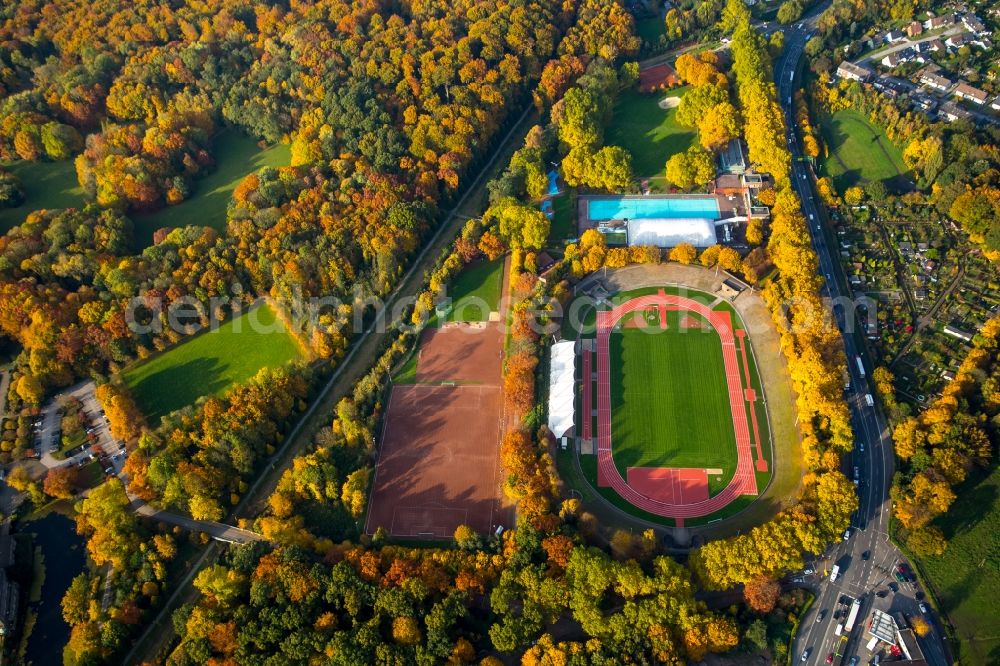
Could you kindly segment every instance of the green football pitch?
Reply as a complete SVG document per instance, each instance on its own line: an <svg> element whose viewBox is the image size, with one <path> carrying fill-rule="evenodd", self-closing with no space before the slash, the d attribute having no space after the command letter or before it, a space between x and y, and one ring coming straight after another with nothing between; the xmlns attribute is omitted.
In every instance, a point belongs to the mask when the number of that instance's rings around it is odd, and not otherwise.
<svg viewBox="0 0 1000 666"><path fill-rule="evenodd" d="M263 305L221 325L217 329L197 334L159 354L125 368L121 374L125 384L129 387L138 406L153 426L158 425L160 417L194 403L203 395L222 395L233 385L248 381L263 367L279 367L289 362L303 358L302 351L289 333L275 324L277 315L269 304Z"/></svg>
<svg viewBox="0 0 1000 666"><path fill-rule="evenodd" d="M737 453L720 337L705 321L705 330L680 328L681 315L701 318L691 313L667 311L667 329L660 330L658 323L646 329L622 327L610 336L611 395L612 417L611 431L613 460L626 479L627 467L722 468L726 480L733 475L737 462Z"/></svg>

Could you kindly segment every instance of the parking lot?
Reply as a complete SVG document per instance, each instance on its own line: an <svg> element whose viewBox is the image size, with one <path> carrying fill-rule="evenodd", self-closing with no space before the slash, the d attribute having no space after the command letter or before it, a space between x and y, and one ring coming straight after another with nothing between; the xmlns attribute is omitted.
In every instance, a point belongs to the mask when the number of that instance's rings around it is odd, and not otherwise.
<svg viewBox="0 0 1000 666"><path fill-rule="evenodd" d="M82 466L93 460L98 460L105 473L119 475L125 459L124 443L117 440L112 435L102 407L96 397L94 382L89 381L77 385L55 396L43 409L36 432L37 450L41 452L40 460L44 466L51 468L71 464ZM62 448L61 433L61 407L70 397L80 401L87 424L86 429L87 441L78 447L70 450L62 460L54 456Z"/></svg>

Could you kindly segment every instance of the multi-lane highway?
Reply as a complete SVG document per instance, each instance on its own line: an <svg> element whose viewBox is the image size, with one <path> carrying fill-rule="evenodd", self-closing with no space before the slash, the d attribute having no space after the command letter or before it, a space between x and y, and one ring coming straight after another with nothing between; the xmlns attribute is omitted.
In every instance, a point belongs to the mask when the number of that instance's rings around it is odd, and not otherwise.
<svg viewBox="0 0 1000 666"><path fill-rule="evenodd" d="M842 291L836 259L839 250L828 246L819 209L812 190L812 174L807 162L803 161L794 133L792 98L794 90L800 85L798 69L805 44L813 32L816 19L829 3L825 1L800 23L788 26L785 31L785 51L774 67L780 102L785 111L789 134L786 138L794 159L792 175L819 261L819 269L826 281L825 294L831 301L837 324L842 330L851 387L845 394L851 409L856 449L847 459L847 475L854 476L857 467L860 507L855 516L849 534L809 567L814 573L798 578L817 595L817 600L804 618L793 648L796 663L808 649L808 664L823 664L832 652L843 654L843 664L856 654L860 663L868 663L873 655L866 650L861 620L845 647L834 633L838 622L833 618L835 611L846 612L846 607L837 603L845 595L862 600L865 617L874 608L911 617L921 614L918 597L921 593L911 583L899 584L893 580L893 570L904 558L888 539L889 515L891 508L888 492L894 468L894 455L888 425L876 404L870 405L866 396L874 393L870 381L871 365L864 360L863 341L854 322L856 311L852 306L850 293ZM928 662L934 666L946 666L949 662L936 624L934 630L921 644ZM839 566L840 574L835 582L828 575L835 564Z"/></svg>

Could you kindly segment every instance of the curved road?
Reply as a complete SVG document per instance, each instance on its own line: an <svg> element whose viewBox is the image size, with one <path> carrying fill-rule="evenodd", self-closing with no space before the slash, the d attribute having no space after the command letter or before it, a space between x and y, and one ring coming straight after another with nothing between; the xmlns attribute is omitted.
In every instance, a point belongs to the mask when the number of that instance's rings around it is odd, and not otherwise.
<svg viewBox="0 0 1000 666"><path fill-rule="evenodd" d="M888 493L894 467L894 452L888 424L877 405L868 406L865 396L874 392L865 373L858 365L864 354L864 344L855 327L850 292L843 292L836 271L841 270L834 258L837 248L828 246L822 227L822 218L810 182L813 175L802 157L794 133L792 98L799 76L797 72L805 44L811 35L817 18L829 3L824 2L798 24L788 26L785 31L785 51L774 67L780 102L785 111L788 128L787 141L793 156L792 176L826 283L825 289L834 306L834 313L843 337L851 385L847 398L851 410L856 446L849 466L859 468L859 506L848 538L832 547L810 567L817 573L799 580L816 594L816 602L805 616L793 648L795 663L809 649L807 664L823 664L835 646L833 612L840 607L837 602L843 594L862 599L865 617L873 607L893 614L900 612L909 617L920 616L916 587L908 583L897 586L893 580L893 568L905 559L888 538L891 504ZM933 666L950 665L939 628L932 620L935 629L921 644L926 660ZM872 655L865 649L864 630L860 618L844 652L844 663L857 654L860 663L868 663ZM835 582L830 582L828 573L834 564L839 564L842 573ZM888 586L891 581L898 591L894 592Z"/></svg>

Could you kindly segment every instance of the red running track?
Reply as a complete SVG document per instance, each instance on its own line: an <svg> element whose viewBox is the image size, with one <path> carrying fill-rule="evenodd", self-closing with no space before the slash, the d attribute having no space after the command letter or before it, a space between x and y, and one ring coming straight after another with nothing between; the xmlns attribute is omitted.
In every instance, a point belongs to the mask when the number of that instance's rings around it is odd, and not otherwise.
<svg viewBox="0 0 1000 666"><path fill-rule="evenodd" d="M743 362L743 368L745 376L747 389L746 393L751 419L756 455L756 468L758 472L768 472L768 464L763 455L755 406L756 394L751 387L752 385L745 342L746 332L741 330L736 334L739 340L740 352Z"/></svg>
<svg viewBox="0 0 1000 666"><path fill-rule="evenodd" d="M682 296L661 293L637 297L612 309L597 314L598 427L597 447L599 483L610 487L631 504L651 514L678 519L678 525L682 525L682 519L706 516L720 510L742 495L757 495L756 481L740 371L729 312L715 312L706 305ZM646 497L628 485L614 464L611 445L610 369L609 339L613 326L624 316L648 306L674 305L681 309L700 314L710 322L720 336L738 455L737 469L731 481L720 493L706 500L684 504L667 503Z"/></svg>

